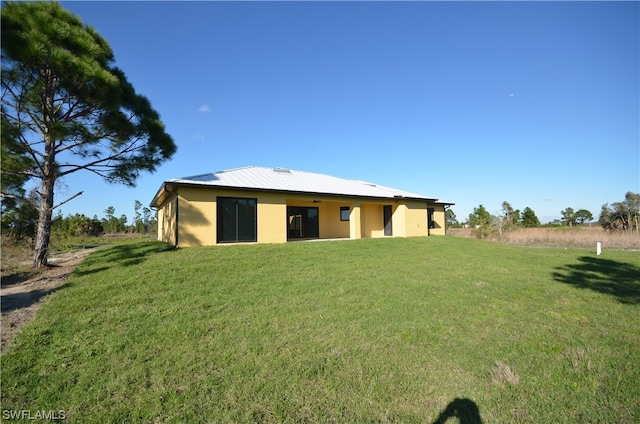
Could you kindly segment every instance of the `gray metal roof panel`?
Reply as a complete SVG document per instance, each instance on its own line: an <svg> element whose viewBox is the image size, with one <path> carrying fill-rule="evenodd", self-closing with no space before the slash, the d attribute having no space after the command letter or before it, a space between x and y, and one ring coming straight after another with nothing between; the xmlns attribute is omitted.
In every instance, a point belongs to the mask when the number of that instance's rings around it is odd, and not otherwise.
<svg viewBox="0 0 640 424"><path fill-rule="evenodd" d="M436 199L417 194L362 181L344 179L322 174L292 170L284 168L273 168L250 166L211 173L170 180L166 183L198 185L231 188L236 188L322 194L380 198L394 198L399 197L434 201Z"/></svg>

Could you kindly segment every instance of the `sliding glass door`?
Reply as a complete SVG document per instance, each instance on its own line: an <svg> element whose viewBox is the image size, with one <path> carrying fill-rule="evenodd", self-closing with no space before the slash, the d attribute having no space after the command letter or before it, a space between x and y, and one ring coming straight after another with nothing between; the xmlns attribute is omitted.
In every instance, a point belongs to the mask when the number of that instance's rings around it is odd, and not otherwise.
<svg viewBox="0 0 640 424"><path fill-rule="evenodd" d="M217 243L238 242L253 242L257 241L257 199L245 198L217 197Z"/></svg>
<svg viewBox="0 0 640 424"><path fill-rule="evenodd" d="M288 240L295 239L319 238L319 230L318 207L306 207L288 206L287 212Z"/></svg>

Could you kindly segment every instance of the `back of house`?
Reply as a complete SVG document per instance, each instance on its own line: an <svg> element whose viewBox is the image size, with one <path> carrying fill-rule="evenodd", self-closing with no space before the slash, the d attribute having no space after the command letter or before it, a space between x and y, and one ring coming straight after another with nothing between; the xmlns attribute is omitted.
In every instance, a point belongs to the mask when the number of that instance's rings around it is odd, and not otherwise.
<svg viewBox="0 0 640 424"><path fill-rule="evenodd" d="M395 237L445 235L445 209L454 203L362 181L343 179L327 175L281 168L269 168L252 166L164 181L150 205L158 211L158 239L181 247L211 245L226 243L284 243L290 241L317 239Z"/></svg>

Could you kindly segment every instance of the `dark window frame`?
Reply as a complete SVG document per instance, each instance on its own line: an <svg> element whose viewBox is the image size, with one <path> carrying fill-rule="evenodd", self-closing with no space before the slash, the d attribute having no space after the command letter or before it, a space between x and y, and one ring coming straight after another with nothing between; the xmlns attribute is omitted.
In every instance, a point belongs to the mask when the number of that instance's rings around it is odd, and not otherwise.
<svg viewBox="0 0 640 424"><path fill-rule="evenodd" d="M340 209L340 221L349 221L350 219L350 207L346 206L341 206ZM343 213L346 212L346 219Z"/></svg>
<svg viewBox="0 0 640 424"><path fill-rule="evenodd" d="M232 243L257 242L257 198L249 198L220 196L216 198L217 208L216 206L217 215L216 219L217 231L216 237L217 243ZM229 233L234 233L231 237Z"/></svg>

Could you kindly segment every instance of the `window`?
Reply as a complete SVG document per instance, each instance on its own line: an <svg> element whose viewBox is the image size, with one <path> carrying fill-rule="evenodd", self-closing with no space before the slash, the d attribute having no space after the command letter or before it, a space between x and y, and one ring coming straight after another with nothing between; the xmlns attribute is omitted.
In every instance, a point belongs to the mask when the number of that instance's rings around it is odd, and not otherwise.
<svg viewBox="0 0 640 424"><path fill-rule="evenodd" d="M350 212L350 208L348 206L346 207L340 207L340 220L343 221L349 221Z"/></svg>
<svg viewBox="0 0 640 424"><path fill-rule="evenodd" d="M393 213L392 206L390 205L384 205L383 208L383 215L384 231L384 235L387 236L391 236L393 235L392 226L392 217Z"/></svg>
<svg viewBox="0 0 640 424"><path fill-rule="evenodd" d="M253 198L245 198L217 197L217 243L232 242L257 242L257 199Z"/></svg>

